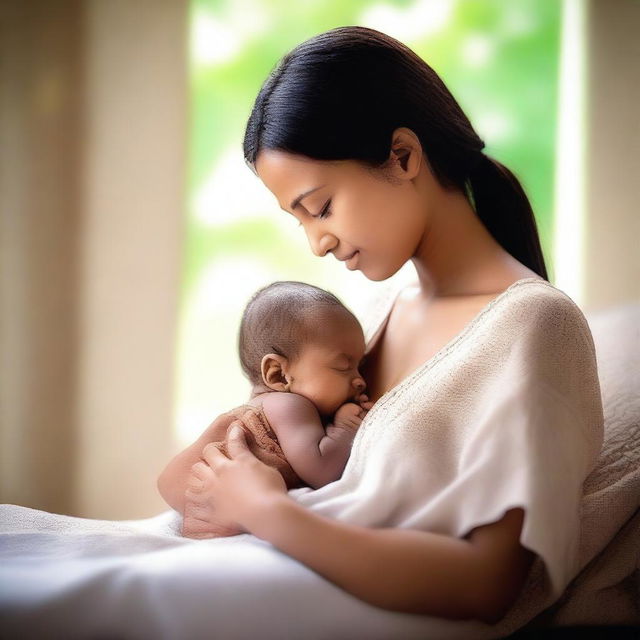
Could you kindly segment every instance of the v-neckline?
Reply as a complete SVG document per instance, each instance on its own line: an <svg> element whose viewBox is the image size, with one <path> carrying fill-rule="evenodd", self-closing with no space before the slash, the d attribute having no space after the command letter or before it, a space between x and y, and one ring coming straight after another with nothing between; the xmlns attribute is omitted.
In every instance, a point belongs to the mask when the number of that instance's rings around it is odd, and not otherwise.
<svg viewBox="0 0 640 640"><path fill-rule="evenodd" d="M390 397L394 395L412 379L418 375L425 369L448 353L495 304L502 299L516 287L529 282L541 282L552 286L548 281L540 277L528 277L515 281L480 309L465 326L429 358L388 390L376 401L365 418L365 420L378 408L384 404ZM387 324L392 311L400 294L406 287L402 287L392 297L391 304L373 332L365 348L365 356L374 348Z"/></svg>

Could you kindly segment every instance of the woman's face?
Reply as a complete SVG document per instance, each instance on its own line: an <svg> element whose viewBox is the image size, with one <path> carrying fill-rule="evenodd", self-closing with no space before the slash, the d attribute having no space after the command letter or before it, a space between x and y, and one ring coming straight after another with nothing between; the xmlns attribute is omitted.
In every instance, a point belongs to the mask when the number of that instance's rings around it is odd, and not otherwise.
<svg viewBox="0 0 640 640"><path fill-rule="evenodd" d="M264 150L259 153L256 163L256 172L267 188L273 193L282 209L295 217L304 229L313 253L321 257L331 253L351 270L358 269L369 279L377 281L390 277L415 255L425 234L428 216L424 198L420 197L411 176L399 166L392 169L394 181L386 180L354 161L319 161L281 151Z"/></svg>

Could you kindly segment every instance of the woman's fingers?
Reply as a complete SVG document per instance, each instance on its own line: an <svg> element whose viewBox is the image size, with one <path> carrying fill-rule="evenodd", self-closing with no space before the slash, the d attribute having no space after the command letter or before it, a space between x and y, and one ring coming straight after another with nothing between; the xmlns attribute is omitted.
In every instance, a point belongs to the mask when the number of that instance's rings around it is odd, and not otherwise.
<svg viewBox="0 0 640 640"><path fill-rule="evenodd" d="M204 480L192 476L188 479L186 488L187 492L191 495L195 492L196 493L200 491L204 488L205 484Z"/></svg>
<svg viewBox="0 0 640 640"><path fill-rule="evenodd" d="M191 466L191 472L192 476L194 476L199 479L205 479L205 472L208 466L204 462L200 461Z"/></svg>
<svg viewBox="0 0 640 640"><path fill-rule="evenodd" d="M211 470L204 462L200 461L191 466L191 472L187 480L187 490L193 492L200 492L204 487L208 478L208 474L211 474Z"/></svg>
<svg viewBox="0 0 640 640"><path fill-rule="evenodd" d="M209 443L203 448L202 456L208 465L213 469L228 460L228 459L220 450L216 445L216 443Z"/></svg>
<svg viewBox="0 0 640 640"><path fill-rule="evenodd" d="M248 455L252 457L255 457L248 446L244 429L240 420L232 422L227 431L227 450L232 458Z"/></svg>
<svg viewBox="0 0 640 640"><path fill-rule="evenodd" d="M210 443L203 448L202 456L211 469L215 469L229 460L246 454L255 457L250 450L247 443L242 420L235 420L229 426L227 430L226 447L229 458L222 453L216 443Z"/></svg>

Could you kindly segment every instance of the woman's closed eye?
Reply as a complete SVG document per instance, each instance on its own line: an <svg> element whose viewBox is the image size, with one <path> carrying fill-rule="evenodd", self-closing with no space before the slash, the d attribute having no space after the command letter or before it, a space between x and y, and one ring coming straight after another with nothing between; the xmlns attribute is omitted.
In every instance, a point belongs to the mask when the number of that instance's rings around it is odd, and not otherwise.
<svg viewBox="0 0 640 640"><path fill-rule="evenodd" d="M330 207L331 203L331 199L329 199L322 209L318 214L310 216L311 218L316 219L324 219L328 217L331 213L331 209ZM302 227L303 223L300 221L298 221L297 227Z"/></svg>
<svg viewBox="0 0 640 640"><path fill-rule="evenodd" d="M316 215L312 217L316 218L321 219L327 218L330 215L331 211L330 207L331 203L331 199L329 199L321 211Z"/></svg>

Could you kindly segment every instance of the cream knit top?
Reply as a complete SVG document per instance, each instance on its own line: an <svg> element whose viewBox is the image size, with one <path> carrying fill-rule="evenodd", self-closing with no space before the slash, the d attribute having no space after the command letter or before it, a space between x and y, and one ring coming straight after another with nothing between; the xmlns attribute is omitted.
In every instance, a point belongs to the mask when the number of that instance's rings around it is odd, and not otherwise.
<svg viewBox="0 0 640 640"><path fill-rule="evenodd" d="M544 564L547 595L558 597L576 573L580 523L580 505L583 482L595 462L603 442L603 413L593 340L583 313L567 295L543 279L527 278L514 283L482 309L463 330L431 358L374 403L353 441L351 456L340 479L316 490L307 487L290 490L289 495L307 508L334 519L372 528L398 527L462 537L477 526L497 521L509 508L522 507L526 511L520 543L537 554ZM368 351L386 323L394 299L390 298L368 332Z"/></svg>

